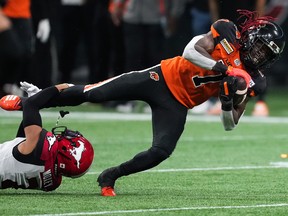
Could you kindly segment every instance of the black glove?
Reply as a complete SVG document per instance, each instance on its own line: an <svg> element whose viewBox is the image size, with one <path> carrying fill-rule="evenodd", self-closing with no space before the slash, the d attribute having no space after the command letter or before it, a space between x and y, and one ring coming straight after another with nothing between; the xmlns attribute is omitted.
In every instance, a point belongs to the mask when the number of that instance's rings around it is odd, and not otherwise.
<svg viewBox="0 0 288 216"><path fill-rule="evenodd" d="M236 77L232 76L228 76L224 77L220 84L220 93L219 97L222 104L222 110L227 111L228 111L232 110L233 104L233 99L234 95L237 90L238 85L238 81Z"/></svg>

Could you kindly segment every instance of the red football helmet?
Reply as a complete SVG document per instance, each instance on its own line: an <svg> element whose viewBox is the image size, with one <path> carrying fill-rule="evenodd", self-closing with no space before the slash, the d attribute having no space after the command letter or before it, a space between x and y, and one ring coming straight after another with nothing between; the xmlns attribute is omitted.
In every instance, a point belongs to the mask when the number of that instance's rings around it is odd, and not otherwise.
<svg viewBox="0 0 288 216"><path fill-rule="evenodd" d="M82 136L82 134L77 131L73 131L68 129L64 126L59 126L52 129L52 132L56 137L58 141L58 154L57 158L58 162L58 173L64 176L74 178L80 177L86 173L91 165L94 157L94 152L93 148L91 144L87 139Z"/></svg>

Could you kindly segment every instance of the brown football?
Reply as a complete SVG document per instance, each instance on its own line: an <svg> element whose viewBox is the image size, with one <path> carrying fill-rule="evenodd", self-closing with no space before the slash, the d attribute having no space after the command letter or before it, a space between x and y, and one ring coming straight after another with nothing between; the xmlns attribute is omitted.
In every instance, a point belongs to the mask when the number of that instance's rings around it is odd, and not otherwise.
<svg viewBox="0 0 288 216"><path fill-rule="evenodd" d="M247 85L245 79L241 77L237 76L238 84L237 90L233 98L233 104L234 106L237 105L241 104L245 99L247 95Z"/></svg>

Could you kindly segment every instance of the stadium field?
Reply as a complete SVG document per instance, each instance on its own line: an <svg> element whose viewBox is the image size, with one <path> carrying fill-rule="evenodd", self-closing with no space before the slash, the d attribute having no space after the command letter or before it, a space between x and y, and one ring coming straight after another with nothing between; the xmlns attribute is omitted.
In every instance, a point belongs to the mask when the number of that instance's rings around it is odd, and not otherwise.
<svg viewBox="0 0 288 216"><path fill-rule="evenodd" d="M282 117L255 118L248 116L244 116L237 128L230 132L225 132L219 118L211 116L188 116L186 127L176 149L171 157L155 168L148 171L121 178L116 183L116 197L101 197L96 181L98 174L105 168L116 165L129 159L137 153L150 147L151 139L151 131L150 114L128 114L79 112L72 109L71 113L59 121L59 125L65 125L72 129L76 129L82 132L93 144L95 151L95 157L90 172L78 179L63 178L63 184L55 191L47 193L42 191L5 189L0 191L0 215L7 215L122 215L158 215L202 215L287 215L288 209L287 183L288 169L288 159L279 158L281 153L288 153L288 118ZM16 132L21 116L21 112L10 112L0 111L0 143L13 138ZM49 129L55 126L58 114L55 110L43 111L43 120L45 128ZM282 113L287 112L284 108Z"/></svg>

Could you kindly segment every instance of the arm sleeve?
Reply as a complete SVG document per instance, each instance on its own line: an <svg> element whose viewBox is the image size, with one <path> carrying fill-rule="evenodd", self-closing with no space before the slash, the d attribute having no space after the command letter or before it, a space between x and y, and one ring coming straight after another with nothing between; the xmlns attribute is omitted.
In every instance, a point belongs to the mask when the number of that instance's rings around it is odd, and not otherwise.
<svg viewBox="0 0 288 216"><path fill-rule="evenodd" d="M182 56L194 64L202 68L209 70L213 70L225 74L228 68L223 64L206 56L196 49L195 45L198 41L204 37L204 35L198 35L200 36L195 36L186 46L183 52ZM213 37L214 43L214 47L221 43L222 40L227 40L228 43L234 46L238 46L238 43L237 38L240 39L240 34L233 22L226 20L222 19L224 20L219 20L215 22L211 25L211 32Z"/></svg>
<svg viewBox="0 0 288 216"><path fill-rule="evenodd" d="M23 104L23 128L24 128L30 125L37 125L41 127L42 127L42 122L41 117L39 111L39 109L53 97L59 94L59 93L58 89L54 86L45 89L34 95L28 98Z"/></svg>
<svg viewBox="0 0 288 216"><path fill-rule="evenodd" d="M186 46L183 52L182 56L186 59L190 61L192 63L200 67L205 69L210 70L214 67L217 62L214 60L207 57L203 55L195 49L195 45L200 39L204 37L204 35L198 35L200 36L195 36Z"/></svg>

